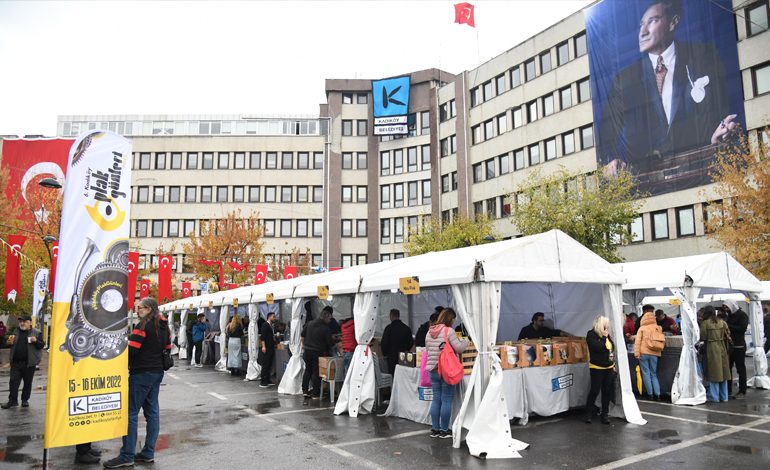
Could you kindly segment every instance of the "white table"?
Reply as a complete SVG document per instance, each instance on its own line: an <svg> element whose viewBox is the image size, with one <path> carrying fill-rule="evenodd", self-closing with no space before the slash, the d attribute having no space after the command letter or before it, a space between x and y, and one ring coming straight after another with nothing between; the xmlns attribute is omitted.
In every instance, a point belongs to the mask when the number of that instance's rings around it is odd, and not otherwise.
<svg viewBox="0 0 770 470"><path fill-rule="evenodd" d="M520 368L503 370L503 387L509 418L520 418L520 424L526 424L529 414L533 413L542 416L549 416L563 412L573 407L584 406L590 386L589 370L587 363L581 363L542 367ZM418 398L419 368L405 367L398 364L394 375L390 403L384 415L405 418L419 423L431 424L430 409L431 401L423 401ZM459 410L469 377L466 376L457 390L453 404L453 418Z"/></svg>

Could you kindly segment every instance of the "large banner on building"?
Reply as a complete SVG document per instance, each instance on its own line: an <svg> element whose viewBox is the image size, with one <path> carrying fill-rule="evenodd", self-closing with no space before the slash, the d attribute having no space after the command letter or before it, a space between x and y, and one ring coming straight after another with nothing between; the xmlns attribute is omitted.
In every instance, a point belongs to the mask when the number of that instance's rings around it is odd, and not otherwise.
<svg viewBox="0 0 770 470"><path fill-rule="evenodd" d="M410 93L410 76L396 77L372 81L373 113L373 129L374 135L408 135L408 113Z"/></svg>
<svg viewBox="0 0 770 470"><path fill-rule="evenodd" d="M64 195L56 289L54 299L48 377L48 396L46 411L45 448L67 446L79 443L109 439L125 435L127 428L127 384L128 261L129 213L132 147L128 140L112 132L92 131L80 136L70 149Z"/></svg>
<svg viewBox="0 0 770 470"><path fill-rule="evenodd" d="M605 0L586 10L586 23L597 156L599 164L610 174L625 167L635 175L640 189L654 195L698 186L709 182L709 167L714 160L718 145L734 135L738 124L745 129L742 82L738 63L735 27L731 1L674 0L656 1Z"/></svg>

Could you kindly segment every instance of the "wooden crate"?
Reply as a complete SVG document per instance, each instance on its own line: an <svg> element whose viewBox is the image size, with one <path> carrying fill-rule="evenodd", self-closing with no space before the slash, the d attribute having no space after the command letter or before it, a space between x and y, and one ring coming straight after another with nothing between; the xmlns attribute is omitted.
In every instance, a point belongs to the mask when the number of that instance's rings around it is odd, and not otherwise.
<svg viewBox="0 0 770 470"><path fill-rule="evenodd" d="M500 360L501 368L505 370L510 369L517 367L518 355L518 347L513 345L498 345L498 353Z"/></svg>
<svg viewBox="0 0 770 470"><path fill-rule="evenodd" d="M460 361L463 366L465 375L470 375L472 371L473 366L478 356L478 352L474 345L471 342L464 352L460 354Z"/></svg>

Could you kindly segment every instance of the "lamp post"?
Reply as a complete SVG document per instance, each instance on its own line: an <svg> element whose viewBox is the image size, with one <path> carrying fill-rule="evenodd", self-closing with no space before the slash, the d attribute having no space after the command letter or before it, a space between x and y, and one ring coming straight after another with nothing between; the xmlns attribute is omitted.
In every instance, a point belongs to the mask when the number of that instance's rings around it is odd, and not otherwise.
<svg viewBox="0 0 770 470"><path fill-rule="evenodd" d="M52 293L47 286L45 293L43 307L44 315L42 315L43 327L43 335L46 341L46 345L50 345L50 324L52 309ZM57 237L49 234L42 237L44 243L47 251L49 262L49 287L51 277L55 274L51 272L53 266L53 256L51 248L51 243L57 242ZM44 178L37 183L43 188L60 190L63 187L61 182L55 178ZM40 212L44 212L43 208Z"/></svg>

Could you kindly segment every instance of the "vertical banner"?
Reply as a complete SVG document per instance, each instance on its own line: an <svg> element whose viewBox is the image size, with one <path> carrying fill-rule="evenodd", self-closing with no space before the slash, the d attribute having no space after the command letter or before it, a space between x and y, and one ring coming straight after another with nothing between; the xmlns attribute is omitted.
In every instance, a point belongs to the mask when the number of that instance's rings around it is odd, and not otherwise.
<svg viewBox="0 0 770 470"><path fill-rule="evenodd" d="M128 140L114 133L94 130L81 135L70 149L64 193L60 234L61 259L57 266L57 286L54 296L48 376L44 447L50 448L121 437L127 432L128 356L127 352L128 300L128 248L131 184L132 146Z"/></svg>
<svg viewBox="0 0 770 470"><path fill-rule="evenodd" d="M41 268L36 271L33 282L34 290L32 304L32 326L35 327L39 324L40 320L44 315L43 308L48 286L49 269Z"/></svg>
<svg viewBox="0 0 770 470"><path fill-rule="evenodd" d="M172 298L171 275L173 262L171 255L160 255L158 262L159 267L158 274L158 299L159 303L171 302Z"/></svg>
<svg viewBox="0 0 770 470"><path fill-rule="evenodd" d="M142 279L140 282L140 299L143 298L148 297L150 294L151 280L147 279Z"/></svg>
<svg viewBox="0 0 770 470"><path fill-rule="evenodd" d="M297 275L297 267L295 266L284 266L284 279L291 279L296 277Z"/></svg>
<svg viewBox="0 0 770 470"><path fill-rule="evenodd" d="M199 282L201 294L202 295L208 294L209 290L209 283L207 282Z"/></svg>
<svg viewBox="0 0 770 470"><path fill-rule="evenodd" d="M192 293L191 286L191 282L183 282L182 285L182 298L186 298L191 297Z"/></svg>
<svg viewBox="0 0 770 470"><path fill-rule="evenodd" d="M9 235L6 250L6 268L4 288L4 297L15 302L16 297L21 293L21 249L26 240L26 236L16 235Z"/></svg>
<svg viewBox="0 0 770 470"><path fill-rule="evenodd" d="M138 276L139 252L129 252L128 257L128 307L131 312L134 308L134 306L136 291L136 287Z"/></svg>
<svg viewBox="0 0 770 470"><path fill-rule="evenodd" d="M268 270L268 266L265 264L257 264L255 267L255 275L254 284L256 285L264 283L266 281Z"/></svg>
<svg viewBox="0 0 770 470"><path fill-rule="evenodd" d="M51 267L48 280L48 291L52 293L55 291L55 276L57 267L58 257L59 250L58 241L52 243L51 248Z"/></svg>

